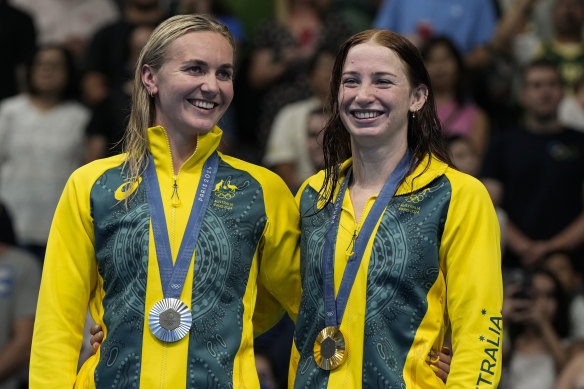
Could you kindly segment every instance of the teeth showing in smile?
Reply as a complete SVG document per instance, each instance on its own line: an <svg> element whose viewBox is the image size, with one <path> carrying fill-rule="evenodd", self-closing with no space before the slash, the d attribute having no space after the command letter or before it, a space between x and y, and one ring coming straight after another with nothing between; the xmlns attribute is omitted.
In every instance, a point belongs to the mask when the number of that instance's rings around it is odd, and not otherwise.
<svg viewBox="0 0 584 389"><path fill-rule="evenodd" d="M212 109L215 105L214 103L206 101L200 100L190 100L190 103L194 106L199 108L208 109Z"/></svg>
<svg viewBox="0 0 584 389"><path fill-rule="evenodd" d="M374 118L381 115L381 113L376 111L355 111L354 114L355 117L359 119L365 119Z"/></svg>

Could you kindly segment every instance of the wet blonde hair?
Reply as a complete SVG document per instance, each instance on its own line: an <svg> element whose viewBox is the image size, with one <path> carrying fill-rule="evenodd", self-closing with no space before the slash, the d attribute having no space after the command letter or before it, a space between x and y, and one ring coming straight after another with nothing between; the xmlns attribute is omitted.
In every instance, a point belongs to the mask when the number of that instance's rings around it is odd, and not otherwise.
<svg viewBox="0 0 584 389"><path fill-rule="evenodd" d="M188 33L209 31L217 33L224 37L230 44L235 54L235 41L233 36L226 26L206 15L197 14L179 15L168 18L155 28L141 51L136 64L132 96L132 102L129 120L123 139L123 147L126 157L123 168L127 175L128 185L133 186L147 165L148 145L147 129L153 125L155 118L155 108L154 97L149 95L148 91L142 82L141 73L143 66L147 64L156 71L160 69L167 59L168 48L178 38Z"/></svg>

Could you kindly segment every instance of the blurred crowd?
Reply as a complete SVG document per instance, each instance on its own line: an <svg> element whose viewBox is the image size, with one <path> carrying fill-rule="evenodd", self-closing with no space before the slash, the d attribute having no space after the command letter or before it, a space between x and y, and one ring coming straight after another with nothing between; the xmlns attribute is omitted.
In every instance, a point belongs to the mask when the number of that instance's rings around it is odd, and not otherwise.
<svg viewBox="0 0 584 389"><path fill-rule="evenodd" d="M0 117L0 389L26 387L26 374L36 301L45 247L55 206L70 174L82 164L119 153L128 112L135 61L146 39L159 22L172 15L186 13L209 13L230 27L238 43L235 100L219 124L224 132L221 151L276 171L294 193L303 181L323 167L320 131L328 118L325 108L336 48L351 34L369 28L390 29L406 36L419 47L434 89L438 114L456 168L484 181L500 219L504 282L503 389L584 389L584 0L0 0ZM257 365L264 388L284 388L293 324L287 318L257 340Z"/></svg>

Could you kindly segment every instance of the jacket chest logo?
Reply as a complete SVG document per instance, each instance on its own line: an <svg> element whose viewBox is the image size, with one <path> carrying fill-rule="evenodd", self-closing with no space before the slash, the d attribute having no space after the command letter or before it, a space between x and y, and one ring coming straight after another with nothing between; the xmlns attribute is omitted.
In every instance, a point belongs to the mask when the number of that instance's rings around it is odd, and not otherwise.
<svg viewBox="0 0 584 389"><path fill-rule="evenodd" d="M249 185L248 180L240 184L236 185L232 182L232 177L228 175L228 177L219 181L215 186L213 190L214 197L213 206L229 210L233 209L233 204L232 200L239 194Z"/></svg>
<svg viewBox="0 0 584 389"><path fill-rule="evenodd" d="M416 204L422 202L425 198L430 189L427 188L422 191L415 193L413 193L405 199L406 202L412 204Z"/></svg>
<svg viewBox="0 0 584 389"><path fill-rule="evenodd" d="M119 201L121 201L125 199L133 193L138 187L142 181L142 177L138 177L138 180L134 182L128 181L121 185L117 188L114 194L115 199Z"/></svg>

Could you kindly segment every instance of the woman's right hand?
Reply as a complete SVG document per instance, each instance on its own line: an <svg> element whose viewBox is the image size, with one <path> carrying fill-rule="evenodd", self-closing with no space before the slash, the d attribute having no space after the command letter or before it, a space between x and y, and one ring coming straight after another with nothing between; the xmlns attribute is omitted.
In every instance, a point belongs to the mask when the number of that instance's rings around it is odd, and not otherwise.
<svg viewBox="0 0 584 389"><path fill-rule="evenodd" d="M442 381L446 383L449 374L452 357L451 351L449 347L443 346L441 350L437 352L432 350L428 356L427 362L435 373Z"/></svg>

